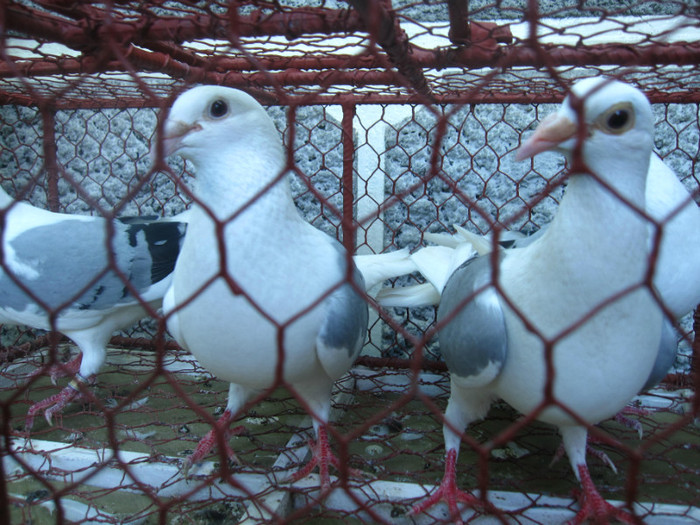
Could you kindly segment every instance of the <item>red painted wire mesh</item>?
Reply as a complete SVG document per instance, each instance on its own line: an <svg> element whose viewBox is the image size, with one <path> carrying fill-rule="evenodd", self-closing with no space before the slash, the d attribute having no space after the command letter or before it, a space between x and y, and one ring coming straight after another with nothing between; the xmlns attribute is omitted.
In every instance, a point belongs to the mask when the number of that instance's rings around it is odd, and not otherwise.
<svg viewBox="0 0 700 525"><path fill-rule="evenodd" d="M63 213L174 215L190 203L168 174L151 172L148 153L159 113L184 89L201 82L246 89L268 107L282 134L294 123L293 155L298 173L291 182L295 199L307 220L359 253L377 253L421 245L423 232L450 231L454 222L484 234L497 226L532 231L547 224L563 190L547 186L566 166L558 157L517 164L511 158L523 135L554 109L573 79L608 74L639 86L655 104L656 149L695 195L698 191L700 15L694 2L632 2L622 11L616 2L546 3L424 2L355 1L349 3L205 2L3 2L3 37L0 52L0 159L3 187L16 198ZM116 337L89 401L72 403L52 428L39 417L27 443L23 418L30 404L57 392L46 376L27 384L27 375L54 360L66 362L76 351L66 340L23 327L3 326L0 383L3 459L0 516L11 523L218 523L339 520L409 522L406 513L414 499L425 496L442 477L444 447L440 425L450 387L434 333L435 308L378 310L373 306L364 355L336 392L331 444L345 463L368 476L341 480L334 494L318 502L315 477L289 487L275 477L303 460L309 419L290 393L282 388L241 416L246 432L230 441L242 464L221 480L218 452L189 482L180 477L178 465L211 426L191 408L194 403L216 418L225 406L226 387L159 330L159 320L147 319ZM620 468L617 474L589 456L594 479L606 498L640 502L642 518L662 522L673 514L698 522L700 462L692 319L684 319L680 359L661 389L645 399L656 408L641 418L644 438L612 421L601 425L625 447L600 446ZM489 488L510 518L521 523L555 522L577 506L571 495L577 484L566 459L549 466L560 440L553 428L543 424L513 427L519 415L504 404L496 404L485 421L471 425L467 432L484 447L462 446L458 483L463 489ZM451 521L438 507L415 522ZM172 173L187 180L188 166L172 158ZM416 284L419 276L394 280L390 285ZM500 436L492 451L488 440Z"/></svg>

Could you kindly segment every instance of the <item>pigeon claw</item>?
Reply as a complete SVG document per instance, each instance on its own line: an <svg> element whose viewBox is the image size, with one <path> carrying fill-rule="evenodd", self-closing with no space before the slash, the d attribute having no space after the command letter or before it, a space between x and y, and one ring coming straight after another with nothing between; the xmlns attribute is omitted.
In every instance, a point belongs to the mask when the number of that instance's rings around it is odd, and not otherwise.
<svg viewBox="0 0 700 525"><path fill-rule="evenodd" d="M64 408L71 402L82 395L72 381L71 383L58 393L34 404L30 407L25 418L25 427L28 432L33 426L34 418L36 414L44 410L44 416L48 424L52 427L54 414L61 413Z"/></svg>
<svg viewBox="0 0 700 525"><path fill-rule="evenodd" d="M650 411L629 405L615 415L614 420L620 424L637 432L640 440L643 438L643 429L642 425L638 420L627 417L627 415L633 415L642 417L650 415Z"/></svg>
<svg viewBox="0 0 700 525"><path fill-rule="evenodd" d="M611 504L604 500L597 490L591 479L589 471L585 465L579 465L578 467L581 484L581 490L578 495L579 503L581 508L574 518L567 523L570 525L579 525L584 523L601 524L607 524L613 519L617 520L623 523L634 524L639 523L632 515L626 511Z"/></svg>
<svg viewBox="0 0 700 525"><path fill-rule="evenodd" d="M331 489L330 465L340 472L344 472L340 461L332 452L328 440L327 432L325 427L320 427L318 431L318 437L316 443L309 442L309 447L312 451L312 457L308 463L290 476L286 482L293 483L307 477L317 467L319 468L320 486L322 495ZM351 468L347 468L348 474L353 477L362 477L363 472L359 470Z"/></svg>
<svg viewBox="0 0 700 525"><path fill-rule="evenodd" d="M423 513L437 504L441 502L447 503L448 508L451 518L455 524L462 525L463 521L461 515L458 505L461 503L480 512L485 513L491 511L495 511L495 509L490 503L457 488L456 479L456 470L457 450L448 450L446 457L445 473L441 483L436 491L423 501L414 505L408 514L413 516Z"/></svg>
<svg viewBox="0 0 700 525"><path fill-rule="evenodd" d="M612 460L604 451L595 448L590 444L596 442L596 440L588 435L586 449L587 453L597 458L607 466L615 473L619 472L615 464ZM560 444L549 465L550 468L562 458L565 453L564 446Z"/></svg>
<svg viewBox="0 0 700 525"><path fill-rule="evenodd" d="M218 433L223 432L224 438L225 453L229 460L240 465L240 461L228 443L228 439L234 435L238 435L245 432L245 427L239 426L229 430L228 427L233 419L233 415L229 410L225 410L221 417L217 421L214 427L201 439L193 453L184 460L181 470L183 477L187 478L190 470L192 466L201 462L211 451L218 442L217 437Z"/></svg>

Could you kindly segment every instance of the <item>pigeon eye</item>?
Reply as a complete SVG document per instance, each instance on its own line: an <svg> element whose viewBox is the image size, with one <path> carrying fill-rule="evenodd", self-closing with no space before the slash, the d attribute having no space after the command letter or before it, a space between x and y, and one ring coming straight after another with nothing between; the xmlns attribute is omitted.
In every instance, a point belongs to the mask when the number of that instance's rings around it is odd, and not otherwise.
<svg viewBox="0 0 700 525"><path fill-rule="evenodd" d="M209 109L210 116L217 119L225 116L228 112L228 107L227 103L223 100L217 98L211 105Z"/></svg>
<svg viewBox="0 0 700 525"><path fill-rule="evenodd" d="M611 114L608 119L608 126L612 129L619 129L625 126L625 125L629 119L629 115L627 111L620 109Z"/></svg>
<svg viewBox="0 0 700 525"><path fill-rule="evenodd" d="M603 114L599 124L605 132L612 134L622 134L634 126L634 114L633 109L630 104L624 103L613 107Z"/></svg>

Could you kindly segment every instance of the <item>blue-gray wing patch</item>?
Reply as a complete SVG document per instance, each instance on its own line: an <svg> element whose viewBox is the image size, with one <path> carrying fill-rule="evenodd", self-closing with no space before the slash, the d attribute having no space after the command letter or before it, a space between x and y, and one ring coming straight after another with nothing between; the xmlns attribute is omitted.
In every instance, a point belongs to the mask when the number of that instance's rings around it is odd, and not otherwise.
<svg viewBox="0 0 700 525"><path fill-rule="evenodd" d="M506 359L507 347L507 337L504 314L496 291L491 287L485 287L491 280L491 267L492 261L490 256L481 256L467 261L456 270L448 281L443 292L437 318L440 325L447 323L439 329L439 340L441 352L451 373L458 376L470 386L478 387L486 385L497 377Z"/></svg>
<svg viewBox="0 0 700 525"><path fill-rule="evenodd" d="M664 318L662 328L660 344L656 359L651 372L642 390L645 391L657 385L668 373L675 360L678 346L678 340L675 329L672 324L668 319Z"/></svg>
<svg viewBox="0 0 700 525"><path fill-rule="evenodd" d="M328 348L347 351L353 361L360 348L367 330L368 318L368 306L365 300L350 283L345 283L332 293L327 300L327 314L318 337L319 341ZM337 253L337 263L342 275L346 275L348 259L346 249L337 241L332 238L332 243ZM365 290L365 283L362 274L352 262L352 278L358 290Z"/></svg>
<svg viewBox="0 0 700 525"><path fill-rule="evenodd" d="M331 293L325 301L326 309L326 315L317 338L317 355L324 369L330 378L334 380L340 378L352 364L361 350L367 330L368 320L368 306L363 297L350 283L344 283ZM353 280L358 290L365 290L364 278L352 262L353 268ZM338 254L342 271L341 275L345 275L347 261L344 249L338 244Z"/></svg>
<svg viewBox="0 0 700 525"><path fill-rule="evenodd" d="M110 267L110 250L116 267L140 293L172 271L184 228L179 223L138 221L115 221L114 235L109 244L106 239L106 222L100 219L86 221L67 218L57 223L31 228L19 235L9 243L11 254L5 256L7 265L0 274L0 306L21 311L34 306L37 299L51 309L68 306L79 309L107 309L121 303L134 301L127 287L115 272L105 269ZM7 275L7 269L12 270L14 262L17 266L31 271L13 271L14 279ZM16 284L15 280L19 280L29 293Z"/></svg>
<svg viewBox="0 0 700 525"><path fill-rule="evenodd" d="M348 356L354 359L366 332L368 321L368 305L362 296L358 294L354 287L346 283L341 286L330 295L327 300L328 309L325 321L322 326L319 335L319 339L326 347L341 350L348 351ZM355 267L353 276L358 289L364 289L364 279Z"/></svg>

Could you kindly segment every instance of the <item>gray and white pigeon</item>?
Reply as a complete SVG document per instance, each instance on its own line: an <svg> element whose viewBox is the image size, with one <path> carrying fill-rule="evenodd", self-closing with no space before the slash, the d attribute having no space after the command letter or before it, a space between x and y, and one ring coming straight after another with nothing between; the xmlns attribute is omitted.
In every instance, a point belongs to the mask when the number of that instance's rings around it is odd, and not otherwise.
<svg viewBox="0 0 700 525"><path fill-rule="evenodd" d="M262 106L248 94L228 87L198 86L183 93L176 99L163 126L162 144L165 155L177 154L190 161L196 170L193 189L194 203L188 223L188 232L174 272L173 282L163 302L170 334L218 378L231 383L226 410L185 463L184 470L204 457L217 442L216 430L225 431L249 400L278 386L288 387L311 415L316 437L312 460L291 478L301 479L319 465L322 490L330 486L329 465L340 466L329 446L327 429L332 384L350 369L363 344L368 322L368 307L364 296L365 284L351 257L337 241L306 222L296 208L289 185L287 156L278 131Z"/></svg>
<svg viewBox="0 0 700 525"><path fill-rule="evenodd" d="M692 311L700 302L700 273L696 270L700 262L700 208L674 172L656 153L651 153L645 195L645 210L654 221L650 225L649 252L651 256L658 242L658 252L655 257L653 284L671 318L665 321L657 359L643 390L654 387L664 378L675 361L678 345L673 323ZM381 289L376 297L379 304L386 307L416 307L439 304L444 285L455 268L471 257L487 255L493 248L493 240L488 236L481 236L455 225L455 235L424 233L425 239L439 245L420 248L410 255L409 259L426 280L423 284ZM534 241L546 231L546 227L528 236L518 232L504 231L499 235L499 246L506 249L523 247Z"/></svg>
<svg viewBox="0 0 700 525"><path fill-rule="evenodd" d="M650 226L649 252L653 250L657 242L655 235L659 237L653 281L666 308L674 319L679 319L694 309L700 302L700 272L695 271L700 260L700 208L676 174L656 153L651 153L646 188L646 211L654 221ZM493 242L490 236L482 236L455 225L456 234L452 235L444 233L425 233L423 237L441 247L435 251L430 247L418 249L409 257L416 265L419 271L427 280L426 284L383 289L376 297L383 306L415 306L438 305L450 263L477 255L485 255L493 249ZM546 231L546 227L530 235L514 231L501 231L498 241L499 247L507 249L523 247L532 242ZM459 249L460 253L456 254L445 248ZM660 226L657 234L656 224Z"/></svg>
<svg viewBox="0 0 700 525"><path fill-rule="evenodd" d="M645 187L653 144L654 122L650 104L639 90L620 82L599 78L578 81L556 114L545 120L517 153L520 160L554 147L571 155L573 168L565 195L548 229L527 246L468 260L452 274L444 288L438 312L439 346L450 371L451 391L443 427L446 449L445 477L436 492L412 510L419 513L444 500L457 520L459 502L488 509L482 500L456 487L456 463L463 431L472 422L485 416L493 399L502 398L520 412L557 426L574 472L581 484L580 509L573 522L580 523L588 519L601 522L611 517L632 522L630 514L607 503L597 491L586 465L586 443L588 427L617 413L641 389L652 371L661 338L663 313L647 282L650 259L648 255L649 222L645 214Z"/></svg>
<svg viewBox="0 0 700 525"><path fill-rule="evenodd" d="M158 220L154 217L130 217L109 221L101 217L56 213L15 200L0 188L0 209L3 215L2 236L2 265L0 269L0 323L22 325L45 330L56 330L69 337L80 349L82 355L65 365L51 367L52 379L62 374L75 374L75 378L60 392L31 406L26 417L26 428L31 429L36 414L42 411L48 422L70 402L80 396L81 384L92 381L104 362L108 342L114 332L128 327L157 309L168 286L186 227L175 218ZM43 368L32 375L44 372Z"/></svg>

